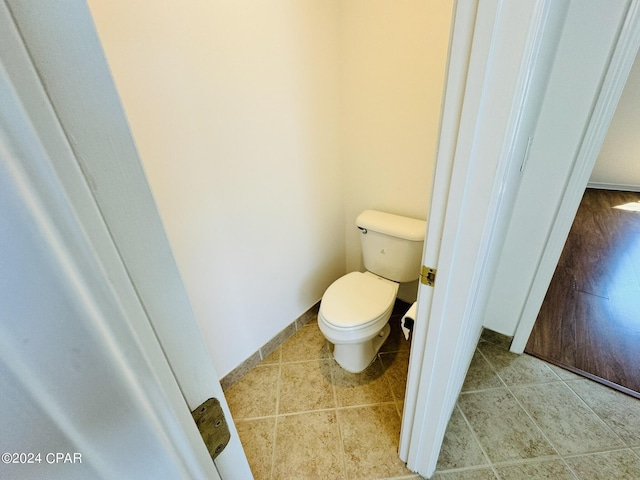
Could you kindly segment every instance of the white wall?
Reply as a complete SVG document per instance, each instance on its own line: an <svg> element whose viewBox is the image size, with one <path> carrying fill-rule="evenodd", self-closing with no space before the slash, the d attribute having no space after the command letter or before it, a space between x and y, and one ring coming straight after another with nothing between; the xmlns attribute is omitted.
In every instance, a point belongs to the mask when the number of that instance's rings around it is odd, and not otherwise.
<svg viewBox="0 0 640 480"><path fill-rule="evenodd" d="M219 374L224 376L319 299L327 285L344 271L343 207L337 123L338 101L337 2L328 1L226 1L154 2L91 1L90 5L165 226L197 318Z"/></svg>
<svg viewBox="0 0 640 480"><path fill-rule="evenodd" d="M605 188L616 188L640 191L640 137L637 132L640 124L640 58L637 57L630 73L615 114L590 179L590 186Z"/></svg>
<svg viewBox="0 0 640 480"><path fill-rule="evenodd" d="M420 0L346 0L341 3L342 114L343 118L342 154L345 160L345 224L347 244L347 270L362 270L360 242L355 220L359 212L371 208L425 220L428 211L434 167L450 26L453 6L453 0L424 1Z"/></svg>
<svg viewBox="0 0 640 480"><path fill-rule="evenodd" d="M430 40L450 19L430 17L421 0L360 2L327 0L261 2L257 0L192 0L188 3L88 1L90 5L143 162L193 307L219 375L224 376L321 298L326 287L347 270L358 269L359 249L346 256L345 221L353 229L354 212L366 208L381 208L422 217L426 216L447 39ZM429 65L431 48L439 49L437 68ZM358 124L368 117L371 123L361 130Z"/></svg>

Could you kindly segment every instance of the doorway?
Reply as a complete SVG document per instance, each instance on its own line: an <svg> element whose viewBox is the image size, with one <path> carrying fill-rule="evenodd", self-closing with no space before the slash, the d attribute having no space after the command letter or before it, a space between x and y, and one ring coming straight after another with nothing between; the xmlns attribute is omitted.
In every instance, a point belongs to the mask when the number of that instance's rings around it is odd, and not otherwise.
<svg viewBox="0 0 640 480"><path fill-rule="evenodd" d="M515 353L522 353L526 345L550 283L578 208L615 111L637 53L640 40L640 24L638 20L638 2L631 2L607 63L599 77L598 87L589 98L590 105L580 126L581 133L570 142L566 137L566 129L571 125L565 117L554 131L563 131L563 138L555 137L556 142L547 142L549 146L536 172L558 172L555 163L567 161L566 170L561 176L561 185L549 186L553 180L537 184L544 187L545 195L537 195L541 190L532 182L528 199L536 198L536 202L530 203L527 215L518 214L513 217L520 223L518 231L527 235L515 239L515 247L524 238L528 246L535 244L535 249L529 250L532 254L527 256L526 265L519 265L517 272L509 271L516 276L503 278L526 278L521 284L524 288L507 295L502 291L502 297L510 308L503 317L504 322L493 328L488 323L495 319L487 317L484 326L514 336L510 350ZM545 216L536 216L536 212L542 211L539 204L549 197L551 187L555 196L553 208L547 210ZM556 87L562 86L575 68L559 71L555 83ZM578 44L575 48L588 48L580 42L587 39L588 35L577 35ZM559 152L559 146L571 144L571 152ZM575 110L568 114L565 108L556 117L566 114L578 118ZM553 121L547 119L543 126L553 127ZM544 158L553 159L552 163L544 163ZM525 232L523 221L531 227ZM545 130L546 134L553 130Z"/></svg>
<svg viewBox="0 0 640 480"><path fill-rule="evenodd" d="M640 64L636 57L589 181L589 187L584 194L552 280L525 351L536 356L552 359L570 369L576 368L587 375L594 375L605 383L622 390L632 389L631 394L637 396L639 382L629 377L624 351L626 342L636 337L633 325L635 313L633 305L635 292L626 290L634 285L633 277L626 274L637 260L633 254L634 232L633 227L638 217L633 214L634 201L639 197L640 177L635 161L640 147L634 127L640 119L638 96L640 92Z"/></svg>
<svg viewBox="0 0 640 480"><path fill-rule="evenodd" d="M631 395L640 398L640 375L637 368L637 346L640 339L640 278L637 267L640 263L640 193L592 189L586 189L550 285L525 350L527 353Z"/></svg>

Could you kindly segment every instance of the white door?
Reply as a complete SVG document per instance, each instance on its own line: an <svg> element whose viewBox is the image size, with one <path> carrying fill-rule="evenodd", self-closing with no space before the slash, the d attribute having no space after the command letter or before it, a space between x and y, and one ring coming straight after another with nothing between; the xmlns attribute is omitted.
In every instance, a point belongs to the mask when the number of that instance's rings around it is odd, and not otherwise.
<svg viewBox="0 0 640 480"><path fill-rule="evenodd" d="M16 479L156 478L220 478L193 424L190 430L184 426L190 414L144 313L117 257L103 258L89 240L73 205L36 133L3 69L0 73L0 281L0 377L2 385L0 450L2 454L0 477ZM79 201L83 178L74 194ZM92 201L86 188L84 201ZM129 293L121 291L128 283Z"/></svg>
<svg viewBox="0 0 640 480"><path fill-rule="evenodd" d="M477 2L458 2L456 10L436 175L424 256L425 266L438 268L434 287L420 287L418 315L413 339L400 449L401 458L407 460L409 468L427 476L434 472L442 440L480 333L492 278L497 265L523 172L526 168L529 148L543 117L541 108L551 82L557 46L574 32L571 26L581 22L580 15L606 15L608 7L597 1L589 2L590 13L585 13L584 2L541 0L517 2L481 0ZM608 123L606 111L616 102L640 40L639 2L631 0L622 29L607 25L615 37L611 62L594 116L596 132L582 148L593 153L603 122ZM591 51L575 49L573 53L589 56Z"/></svg>
<svg viewBox="0 0 640 480"><path fill-rule="evenodd" d="M0 4L0 60L2 67L2 132L0 236L2 248L0 263L1 311L2 412L2 452L29 453L80 453L84 463L53 470L42 455L40 465L29 469L11 464L13 478L252 478L218 380L194 319L135 150L84 2L49 3L9 2ZM233 438L213 465L188 411L211 396L221 400ZM53 452L41 450L60 446Z"/></svg>

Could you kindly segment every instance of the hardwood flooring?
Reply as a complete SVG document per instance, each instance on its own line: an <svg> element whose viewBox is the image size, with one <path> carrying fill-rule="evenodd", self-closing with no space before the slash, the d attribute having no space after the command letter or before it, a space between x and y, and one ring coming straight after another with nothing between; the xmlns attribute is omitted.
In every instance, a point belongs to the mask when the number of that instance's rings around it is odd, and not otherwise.
<svg viewBox="0 0 640 480"><path fill-rule="evenodd" d="M634 396L640 398L640 193L587 189L583 198L526 348L525 352Z"/></svg>

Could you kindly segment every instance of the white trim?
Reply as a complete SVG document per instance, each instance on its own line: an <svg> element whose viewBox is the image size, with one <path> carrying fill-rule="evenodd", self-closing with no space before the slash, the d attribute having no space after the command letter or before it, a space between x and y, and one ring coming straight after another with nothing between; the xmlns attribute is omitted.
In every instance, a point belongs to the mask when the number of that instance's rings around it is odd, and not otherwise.
<svg viewBox="0 0 640 480"><path fill-rule="evenodd" d="M423 259L423 265L436 266L440 253L442 232L444 227L450 184L463 104L470 58L477 7L477 1L456 2L451 29L451 38L441 124L436 167L432 191L431 205L427 221L427 228ZM418 469L416 444L414 439L421 436L422 420L424 413L424 401L418 402L418 391L421 385L422 369L422 360L425 355L428 322L433 294L433 288L420 288L418 296L417 320L412 336L412 343L401 431L399 454L401 459L408 463L408 468L415 471ZM410 446L413 446L410 457Z"/></svg>
<svg viewBox="0 0 640 480"><path fill-rule="evenodd" d="M510 203L517 193L520 161L528 143L529 133L534 127L539 113L539 106L535 99L544 91L553 57L542 37L555 39L561 30L567 7L547 0L539 0L522 7L500 1L480 3L477 11L467 3L456 11L443 119L443 126L424 259L426 265L438 267L435 289L420 286L418 316L412 348L400 451L409 468L429 477L434 471L444 434L481 331L484 308L490 289L480 280L490 277L495 268L511 210ZM514 46L505 40L514 38L514 24L521 34ZM515 62L521 66L515 71L507 67ZM473 43L468 37L473 31ZM467 64L459 58L470 59Z"/></svg>
<svg viewBox="0 0 640 480"><path fill-rule="evenodd" d="M448 74L441 138L447 138L444 134L454 132L455 144L439 150L425 249L425 262L429 262L428 253L434 254L435 263L424 263L430 266L435 265L438 272L434 289L420 285L418 314L410 362L407 397L416 405L408 441L407 468L428 477L433 473L444 434L442 425L447 423L451 414L447 401L450 380L447 375L452 364L451 356L456 347L461 321L445 325L447 292L451 284L452 268L457 251L457 239L458 226L463 217L464 177L469 168L485 84L495 17L498 6L496 1L484 4L459 2L456 6L456 13L453 28L451 60L457 60L455 75ZM417 375L417 389L412 385Z"/></svg>
<svg viewBox="0 0 640 480"><path fill-rule="evenodd" d="M640 45L640 0L632 0L621 31L584 137L582 141L553 224L547 239L546 245L534 276L511 346L511 351L517 353L523 352L532 330L538 313L557 264L576 212L608 129Z"/></svg>
<svg viewBox="0 0 640 480"><path fill-rule="evenodd" d="M620 184L616 184L596 182L590 182L587 184L587 188L609 190L623 191L632 192L640 192L640 186L638 185Z"/></svg>

